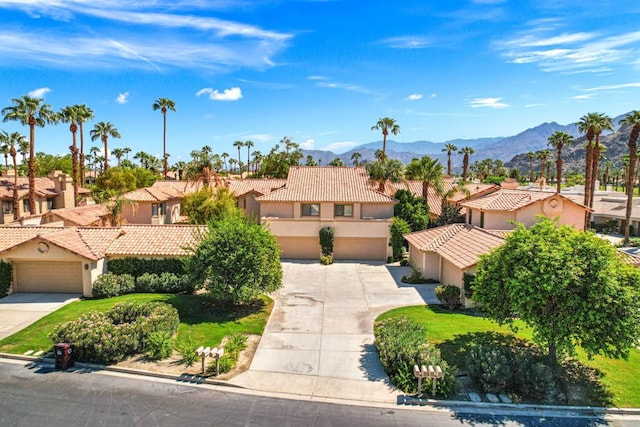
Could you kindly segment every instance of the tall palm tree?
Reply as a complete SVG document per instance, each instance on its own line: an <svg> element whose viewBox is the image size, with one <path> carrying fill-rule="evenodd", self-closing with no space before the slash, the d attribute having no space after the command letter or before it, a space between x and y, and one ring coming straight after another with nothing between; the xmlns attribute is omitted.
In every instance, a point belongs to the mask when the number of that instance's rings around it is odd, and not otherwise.
<svg viewBox="0 0 640 427"><path fill-rule="evenodd" d="M225 152L224 151L221 155L221 157L223 160L225 171L229 172L227 164L227 159L229 158L229 154Z"/></svg>
<svg viewBox="0 0 640 427"><path fill-rule="evenodd" d="M536 157L536 153L532 152L534 151L530 151L526 154L529 160L529 167L530 165L529 174L529 182L533 182L534 180L534 170L533 161Z"/></svg>
<svg viewBox="0 0 640 427"><path fill-rule="evenodd" d="M360 163L359 161L362 156L361 153L357 152L353 152L355 153L352 153L351 158L352 164L356 167L358 167Z"/></svg>
<svg viewBox="0 0 640 427"><path fill-rule="evenodd" d="M237 147L238 153L238 160L239 170L240 176L242 173L241 167L240 165L242 164L241 160L241 156L240 151L242 146L243 147L244 146L244 142L239 140L236 140L233 144L234 147Z"/></svg>
<svg viewBox="0 0 640 427"><path fill-rule="evenodd" d="M258 150L257 150L253 152L253 154L254 172L258 172L260 164L261 161L263 157L261 152Z"/></svg>
<svg viewBox="0 0 640 427"><path fill-rule="evenodd" d="M140 162L140 166L146 168L147 159L149 158L149 154L145 152L141 151L140 151L136 153L133 158L136 160L138 160Z"/></svg>
<svg viewBox="0 0 640 427"><path fill-rule="evenodd" d="M469 166L469 156L475 154L475 150L471 147L467 146L466 147L462 147L459 152L459 154L463 154L463 169L462 180L465 181L467 180L467 174Z"/></svg>
<svg viewBox="0 0 640 427"><path fill-rule="evenodd" d="M536 157L540 160L540 171L539 178L545 178L545 169L547 165L547 160L550 155L551 155L551 151L547 149L545 149L536 153Z"/></svg>
<svg viewBox="0 0 640 427"><path fill-rule="evenodd" d="M120 138L122 136L120 134L113 124L109 122L99 122L93 128L90 133L92 141L99 139L103 142L104 150L104 166L103 171L106 173L108 170L108 159L109 155L108 148L108 137L116 138Z"/></svg>
<svg viewBox="0 0 640 427"><path fill-rule="evenodd" d="M131 148L127 147L123 147L125 148L122 148L122 150L125 156L126 160L128 160L128 154L132 151Z"/></svg>
<svg viewBox="0 0 640 427"><path fill-rule="evenodd" d="M447 143L443 149L440 151L448 153L447 154L447 175L451 176L451 157L452 153L457 151L458 147L455 145L451 143Z"/></svg>
<svg viewBox="0 0 640 427"><path fill-rule="evenodd" d="M80 111L77 105L65 107L59 112L60 120L65 123L70 123L69 129L72 135L72 144L69 148L72 155L72 177L74 196L74 206L77 206L78 202L79 171L78 165L79 157L79 152L76 141L76 135L78 128L77 124Z"/></svg>
<svg viewBox="0 0 640 427"><path fill-rule="evenodd" d="M5 163L5 169L8 170L8 158L10 149L9 144L9 134L5 131L4 130L0 130L0 153L4 155Z"/></svg>
<svg viewBox="0 0 640 427"><path fill-rule="evenodd" d="M571 145L574 141L573 136L566 132L562 131L555 131L548 139L548 145L553 147L557 150L556 171L556 193L560 193L561 189L562 171L562 167L563 163L562 158L562 149L566 146Z"/></svg>
<svg viewBox="0 0 640 427"><path fill-rule="evenodd" d="M422 196L427 204L428 202L428 190L430 185L433 185L437 193L441 193L443 180L442 178L443 172L443 168L439 161L428 156L423 156L419 159L413 159L407 166L405 172L405 178L413 180L422 180Z"/></svg>
<svg viewBox="0 0 640 427"><path fill-rule="evenodd" d="M381 161L384 163L386 159L386 142L388 134L398 135L400 132L400 128L395 119L384 117L379 119L377 123L371 127L371 130L381 130L383 137L383 146L382 150Z"/></svg>
<svg viewBox="0 0 640 427"><path fill-rule="evenodd" d="M628 142L629 156L629 170L627 180L627 201L625 215L624 245L628 245L630 232L630 223L632 207L632 202L634 190L634 169L638 150L637 141L640 134L640 111L634 110L623 118L619 123L621 125L630 127L631 129Z"/></svg>
<svg viewBox="0 0 640 427"><path fill-rule="evenodd" d="M57 122L58 117L49 104L44 103L43 99L31 97L27 95L18 98L12 98L13 105L5 108L1 111L5 121L17 121L24 125L29 125L29 166L28 170L29 188L29 209L31 214L36 214L35 191L35 126L43 127L47 124L53 124Z"/></svg>
<svg viewBox="0 0 640 427"><path fill-rule="evenodd" d="M124 150L125 149L119 148L114 148L112 151L113 156L116 157L117 161L117 166L120 166L122 157L125 155Z"/></svg>
<svg viewBox="0 0 640 427"><path fill-rule="evenodd" d="M166 143L166 114L168 110L175 112L176 110L175 103L173 100L166 98L158 98L152 105L154 111L160 110L163 116L163 176L166 181L168 168L167 162Z"/></svg>
<svg viewBox="0 0 640 427"><path fill-rule="evenodd" d="M14 175L14 181L12 195L12 211L13 209L14 220L18 220L19 216L19 204L18 181L18 170L16 157L17 155L16 145L20 146L19 145L22 141L27 139L23 135L18 132L14 132L9 135L8 139L9 149L9 153L12 158L13 167Z"/></svg>
<svg viewBox="0 0 640 427"><path fill-rule="evenodd" d="M378 182L378 191L383 192L385 191L385 184L387 181L398 182L402 180L404 172L404 165L398 159L391 159L384 163L380 160L371 162L366 165L367 171L371 180Z"/></svg>
<svg viewBox="0 0 640 427"><path fill-rule="evenodd" d="M84 135L83 126L84 122L94 119L94 114L92 109L87 106L83 104L76 105L78 115L77 120L80 132L80 148L79 155L80 181L84 183L85 181L85 165L84 142Z"/></svg>
<svg viewBox="0 0 640 427"><path fill-rule="evenodd" d="M29 153L30 145L29 140L25 138L19 143L19 151L21 155L22 159L21 161L22 163L23 168L26 162L26 157Z"/></svg>
<svg viewBox="0 0 640 427"><path fill-rule="evenodd" d="M248 151L247 158L247 163L248 173L251 173L251 163L250 150L255 144L250 140L247 141L246 140L244 144L247 148L247 153Z"/></svg>

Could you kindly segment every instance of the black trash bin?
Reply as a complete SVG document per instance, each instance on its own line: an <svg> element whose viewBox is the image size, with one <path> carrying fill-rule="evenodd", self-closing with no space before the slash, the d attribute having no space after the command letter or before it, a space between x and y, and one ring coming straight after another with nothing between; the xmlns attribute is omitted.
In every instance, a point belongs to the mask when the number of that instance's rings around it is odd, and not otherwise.
<svg viewBox="0 0 640 427"><path fill-rule="evenodd" d="M55 369L61 369L66 370L74 365L73 356L73 346L68 343L58 343L54 345L54 351Z"/></svg>

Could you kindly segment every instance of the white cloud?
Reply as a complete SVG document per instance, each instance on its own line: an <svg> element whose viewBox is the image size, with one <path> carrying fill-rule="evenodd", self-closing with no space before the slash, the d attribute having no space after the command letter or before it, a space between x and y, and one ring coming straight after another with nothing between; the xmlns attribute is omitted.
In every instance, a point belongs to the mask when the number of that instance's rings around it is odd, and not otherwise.
<svg viewBox="0 0 640 427"><path fill-rule="evenodd" d="M28 92L28 96L35 98L44 98L45 95L51 91L51 89L47 87L42 87L44 88L38 88Z"/></svg>
<svg viewBox="0 0 640 427"><path fill-rule="evenodd" d="M592 93L590 94L585 94L573 96L572 99L577 100L587 100L592 98L592 97L596 95Z"/></svg>
<svg viewBox="0 0 640 427"><path fill-rule="evenodd" d="M237 101L243 97L240 87L231 87L233 88L226 89L220 92L216 89L208 88L204 88L200 90L196 93L196 96L207 94L211 100L218 101Z"/></svg>
<svg viewBox="0 0 640 427"><path fill-rule="evenodd" d="M309 76L308 79L317 82L314 84L318 87L336 89L340 89L344 90L363 94L368 95L375 95L375 92L367 88L354 84L337 81L331 81L325 77L315 76Z"/></svg>
<svg viewBox="0 0 640 427"><path fill-rule="evenodd" d="M615 90L629 88L640 88L640 82L632 82L634 83L629 83L613 85L608 85L596 87L585 89L585 91L598 91Z"/></svg>
<svg viewBox="0 0 640 427"><path fill-rule="evenodd" d="M430 97L432 98L436 98L438 96L437 93L431 93Z"/></svg>
<svg viewBox="0 0 640 427"><path fill-rule="evenodd" d="M419 100L423 98L423 95L421 94L415 93L410 95L406 98L404 99L408 100Z"/></svg>
<svg viewBox="0 0 640 427"><path fill-rule="evenodd" d="M116 101L119 104L124 104L128 102L129 92L127 91L122 93L121 93L117 96Z"/></svg>
<svg viewBox="0 0 640 427"><path fill-rule="evenodd" d="M342 142L335 142L328 145L322 148L320 148L321 150L338 152L338 153L346 151L351 148L358 145L358 142L354 141L344 141Z"/></svg>
<svg viewBox="0 0 640 427"><path fill-rule="evenodd" d="M250 134L252 135L248 135L245 139L254 141L255 142L267 142L273 139L271 135L269 134Z"/></svg>
<svg viewBox="0 0 640 427"><path fill-rule="evenodd" d="M499 109L508 107L509 105L503 102L502 103L503 98L474 98L468 102L470 107L475 108L492 108Z"/></svg>
<svg viewBox="0 0 640 427"><path fill-rule="evenodd" d="M380 42L392 48L405 49L421 49L430 47L434 45L434 41L428 37L420 36L401 36L397 37L392 37L384 39Z"/></svg>
<svg viewBox="0 0 640 427"><path fill-rule="evenodd" d="M308 139L304 142L300 144L300 148L310 150L314 149L315 141L313 138L309 138L311 139Z"/></svg>

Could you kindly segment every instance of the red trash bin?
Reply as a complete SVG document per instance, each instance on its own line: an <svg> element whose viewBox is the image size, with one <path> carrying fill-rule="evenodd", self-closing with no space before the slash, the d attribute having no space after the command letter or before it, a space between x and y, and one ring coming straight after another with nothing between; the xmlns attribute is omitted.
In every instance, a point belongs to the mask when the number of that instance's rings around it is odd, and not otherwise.
<svg viewBox="0 0 640 427"><path fill-rule="evenodd" d="M54 345L54 351L55 369L62 369L66 370L74 365L73 358L73 346L69 343L58 343Z"/></svg>

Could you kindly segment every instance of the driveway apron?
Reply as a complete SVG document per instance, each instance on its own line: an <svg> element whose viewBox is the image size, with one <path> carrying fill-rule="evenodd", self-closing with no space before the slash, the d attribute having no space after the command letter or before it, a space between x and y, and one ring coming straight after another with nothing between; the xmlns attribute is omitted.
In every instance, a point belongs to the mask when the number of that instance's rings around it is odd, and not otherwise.
<svg viewBox="0 0 640 427"><path fill-rule="evenodd" d="M395 400L398 392L390 383L380 364L374 345L373 322L379 314L395 307L434 302L433 285L403 285L398 278L410 272L410 268L393 266L372 262L340 262L324 267L316 261L283 262L284 286L275 297L274 308L249 370L233 379L232 383L260 390L332 398L384 401Z"/></svg>

